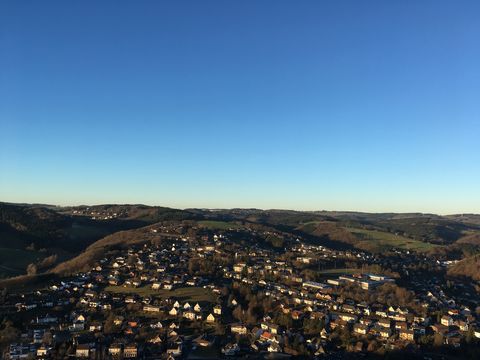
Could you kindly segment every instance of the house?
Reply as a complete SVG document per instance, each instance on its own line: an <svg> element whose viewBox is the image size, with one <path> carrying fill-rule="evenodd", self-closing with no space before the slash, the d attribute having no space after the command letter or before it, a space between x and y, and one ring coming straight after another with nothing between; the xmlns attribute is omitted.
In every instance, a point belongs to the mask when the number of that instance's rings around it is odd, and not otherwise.
<svg viewBox="0 0 480 360"><path fill-rule="evenodd" d="M96 323L91 323L89 327L89 331L93 332L96 331L101 331L102 329L102 324L95 322Z"/></svg>
<svg viewBox="0 0 480 360"><path fill-rule="evenodd" d="M182 349L183 345L181 339L177 337L175 338L170 340L166 351L167 355L170 355L174 357L178 357L182 355Z"/></svg>
<svg viewBox="0 0 480 360"><path fill-rule="evenodd" d="M215 307L214 305L213 311L215 315L221 315L222 313L222 309L221 305L216 305Z"/></svg>
<svg viewBox="0 0 480 360"><path fill-rule="evenodd" d="M275 324L264 322L260 324L262 330L268 331L275 335L277 335L279 332L279 326Z"/></svg>
<svg viewBox="0 0 480 360"><path fill-rule="evenodd" d="M431 328L434 333L437 333L442 335L446 335L449 331L449 327L441 324L435 324L431 325Z"/></svg>
<svg viewBox="0 0 480 360"><path fill-rule="evenodd" d="M209 322L215 322L216 320L216 319L212 313L211 313L207 316L206 321Z"/></svg>
<svg viewBox="0 0 480 360"><path fill-rule="evenodd" d="M360 335L366 335L368 331L368 326L367 326L363 324L355 324L353 328L354 333Z"/></svg>
<svg viewBox="0 0 480 360"><path fill-rule="evenodd" d="M267 348L267 351L270 352L281 352L282 350L279 344L275 342L271 342Z"/></svg>
<svg viewBox="0 0 480 360"><path fill-rule="evenodd" d="M163 326L161 322L159 321L155 322L157 323L150 324L150 327L154 329L159 329L163 328Z"/></svg>
<svg viewBox="0 0 480 360"><path fill-rule="evenodd" d="M244 263L238 263L233 266L233 268L234 272L239 273L241 273L245 267L247 265Z"/></svg>
<svg viewBox="0 0 480 360"><path fill-rule="evenodd" d="M146 312L160 312L160 307L158 306L148 305L144 305L143 307L143 311Z"/></svg>
<svg viewBox="0 0 480 360"><path fill-rule="evenodd" d="M230 327L231 332L235 334L244 335L247 333L247 328L245 325L241 324L232 324Z"/></svg>
<svg viewBox="0 0 480 360"><path fill-rule="evenodd" d="M75 321L74 323L69 326L69 330L72 331L83 331L85 328L85 323L81 321Z"/></svg>
<svg viewBox="0 0 480 360"><path fill-rule="evenodd" d="M392 334L391 330L390 328L380 327L380 330L379 328L378 332L381 338L386 339L388 339Z"/></svg>
<svg viewBox="0 0 480 360"><path fill-rule="evenodd" d="M399 338L403 340L410 341L414 341L414 331L410 329L406 329L404 330L400 330L399 334Z"/></svg>
<svg viewBox="0 0 480 360"><path fill-rule="evenodd" d="M122 344L116 343L115 343L111 345L110 346L108 349L108 353L113 357L118 357L121 355L122 351Z"/></svg>
<svg viewBox="0 0 480 360"><path fill-rule="evenodd" d="M342 307L343 311L347 312L348 313L354 314L357 311L355 306L347 304L344 304Z"/></svg>
<svg viewBox="0 0 480 360"><path fill-rule="evenodd" d="M192 311L187 311L183 313L183 317L192 321L195 320L196 316L196 314Z"/></svg>
<svg viewBox="0 0 480 360"><path fill-rule="evenodd" d="M201 307L197 302L196 305L194 307L194 311L197 312L201 312L202 308Z"/></svg>
<svg viewBox="0 0 480 360"><path fill-rule="evenodd" d="M39 357L45 357L49 355L50 351L50 349L43 345L37 349L36 356Z"/></svg>
<svg viewBox="0 0 480 360"><path fill-rule="evenodd" d="M453 321L452 317L447 315L445 315L441 317L441 324L445 326L452 326L454 322Z"/></svg>
<svg viewBox="0 0 480 360"><path fill-rule="evenodd" d="M136 300L134 296L127 296L125 299L125 303L129 304L133 304L136 303Z"/></svg>
<svg viewBox="0 0 480 360"><path fill-rule="evenodd" d="M179 313L179 312L176 307L171 307L173 308L169 311L169 315L173 316L177 316Z"/></svg>
<svg viewBox="0 0 480 360"><path fill-rule="evenodd" d="M130 320L127 322L128 326L129 326L133 328L137 327L138 325L138 321L134 320Z"/></svg>
<svg viewBox="0 0 480 360"><path fill-rule="evenodd" d="M391 326L391 320L387 319L381 319L378 321L378 325L385 328L390 328Z"/></svg>
<svg viewBox="0 0 480 360"><path fill-rule="evenodd" d="M114 322L113 320L115 326L119 326L123 323L124 319L122 316L118 316L114 318Z"/></svg>
<svg viewBox="0 0 480 360"><path fill-rule="evenodd" d="M267 331L263 331L260 336L260 339L258 339L262 342L272 342L272 341L274 337L271 333Z"/></svg>
<svg viewBox="0 0 480 360"><path fill-rule="evenodd" d="M469 330L469 323L467 321L459 320L454 323L459 327L460 330L465 332Z"/></svg>
<svg viewBox="0 0 480 360"><path fill-rule="evenodd" d="M90 345L86 344L82 344L84 345L78 345L76 349L75 356L78 358L88 358L90 355Z"/></svg>
<svg viewBox="0 0 480 360"><path fill-rule="evenodd" d="M162 343L162 339L161 339L160 335L156 334L146 340L146 342L150 344L154 344L157 345Z"/></svg>
<svg viewBox="0 0 480 360"><path fill-rule="evenodd" d="M136 358L137 356L137 348L136 344L129 344L124 347L124 352L123 354L124 358Z"/></svg>
<svg viewBox="0 0 480 360"><path fill-rule="evenodd" d="M153 290L158 290L160 289L162 284L158 282L154 282L151 287L152 287Z"/></svg>
<svg viewBox="0 0 480 360"><path fill-rule="evenodd" d="M369 326L372 325L373 321L371 318L363 317L365 318L360 319L360 322L361 324Z"/></svg>
<svg viewBox="0 0 480 360"><path fill-rule="evenodd" d="M341 313L337 314L337 317L342 320L348 322L356 322L357 320L357 316L352 314L344 313Z"/></svg>
<svg viewBox="0 0 480 360"><path fill-rule="evenodd" d="M303 318L303 314L302 312L297 310L293 310L291 313L292 319L295 320L301 320L299 319Z"/></svg>

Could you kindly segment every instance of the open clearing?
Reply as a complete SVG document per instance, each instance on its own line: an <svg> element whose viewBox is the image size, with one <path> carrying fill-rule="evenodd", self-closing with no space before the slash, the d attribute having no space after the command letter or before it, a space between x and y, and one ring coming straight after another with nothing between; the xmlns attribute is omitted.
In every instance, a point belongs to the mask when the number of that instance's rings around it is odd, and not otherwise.
<svg viewBox="0 0 480 360"><path fill-rule="evenodd" d="M421 251L419 252L427 251L440 245L438 245L411 239L403 236L397 235L387 232L357 228L344 228L360 239L359 242L355 244L356 247L370 251L381 251L392 248L405 249L403 250Z"/></svg>
<svg viewBox="0 0 480 360"><path fill-rule="evenodd" d="M205 220L203 221L198 221L198 225L205 228L222 230L235 229L239 229L243 228L243 226L239 224L234 222L214 221Z"/></svg>

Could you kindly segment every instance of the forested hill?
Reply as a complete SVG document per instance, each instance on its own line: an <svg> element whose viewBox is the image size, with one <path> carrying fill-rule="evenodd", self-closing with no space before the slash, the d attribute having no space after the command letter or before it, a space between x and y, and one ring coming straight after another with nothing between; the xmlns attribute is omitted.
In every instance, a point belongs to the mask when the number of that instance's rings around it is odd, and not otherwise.
<svg viewBox="0 0 480 360"><path fill-rule="evenodd" d="M461 258L474 255L480 250L480 216L472 214L441 216L433 214L411 213L400 214L392 213L372 213L329 211L308 211L241 209L193 209L181 210L164 207L140 205L121 205L113 204L89 206L61 207L38 205L0 203L0 278L24 274L28 265L33 263L43 267L47 263L47 269L61 262L79 255L90 245L96 241L116 232L138 228L164 221L180 222L187 220L227 221L248 225L267 226L294 236L298 235L309 241L331 247L352 247L370 252L383 252L397 249L441 254Z"/></svg>
<svg viewBox="0 0 480 360"><path fill-rule="evenodd" d="M363 233L363 238L368 238L368 232L373 232L372 237L381 237L381 233L386 233L421 242L440 245L449 245L466 236L480 232L480 215L460 215L442 216L433 214L413 213L373 213L326 211L261 210L257 209L225 209L211 210L189 209L193 212L197 211L207 216L229 220L239 220L258 223L280 227L284 229L295 230L320 236L326 236L336 241L355 242L356 238L349 235Z"/></svg>
<svg viewBox="0 0 480 360"><path fill-rule="evenodd" d="M138 205L104 205L89 208L89 212L96 212L96 217L82 210L88 207L64 208L42 205L0 203L0 278L24 274L28 265L34 264L38 266L51 265L76 256L91 244L108 235L119 231L139 228L166 219L182 220L194 217L198 215L180 210L161 207L150 207ZM119 216L107 216L110 212L120 214Z"/></svg>

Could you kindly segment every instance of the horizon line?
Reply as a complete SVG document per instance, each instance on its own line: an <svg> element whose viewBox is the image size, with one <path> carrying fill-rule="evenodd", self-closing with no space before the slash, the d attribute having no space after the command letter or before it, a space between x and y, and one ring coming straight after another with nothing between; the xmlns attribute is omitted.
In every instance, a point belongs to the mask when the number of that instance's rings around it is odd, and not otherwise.
<svg viewBox="0 0 480 360"><path fill-rule="evenodd" d="M375 211L353 210L330 210L324 209L310 210L295 208L272 208L250 207L205 207L201 206L197 207L178 207L166 205L139 203L111 203L73 204L35 203L25 202L19 202L1 201L0 199L0 204L5 204L21 206L22 205L65 208L72 207L114 206L136 206L159 207L167 208L185 211L192 210L216 211L227 210L248 210L271 211L288 211L312 213L321 212L353 213L374 214L410 214L433 215L441 216L468 215L475 215L480 216L480 213L470 212L448 213L440 213L416 211L406 211L402 212L394 211Z"/></svg>

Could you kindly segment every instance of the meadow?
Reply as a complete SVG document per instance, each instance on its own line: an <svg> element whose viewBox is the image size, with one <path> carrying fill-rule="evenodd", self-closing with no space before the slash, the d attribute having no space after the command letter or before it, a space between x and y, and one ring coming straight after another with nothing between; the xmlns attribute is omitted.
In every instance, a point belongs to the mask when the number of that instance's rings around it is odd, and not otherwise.
<svg viewBox="0 0 480 360"><path fill-rule="evenodd" d="M413 239L387 232L375 230L370 230L358 228L344 228L358 238L360 240L355 245L355 247L369 251L378 252L394 248L405 250L424 252L428 251L435 247L440 246L433 244Z"/></svg>

